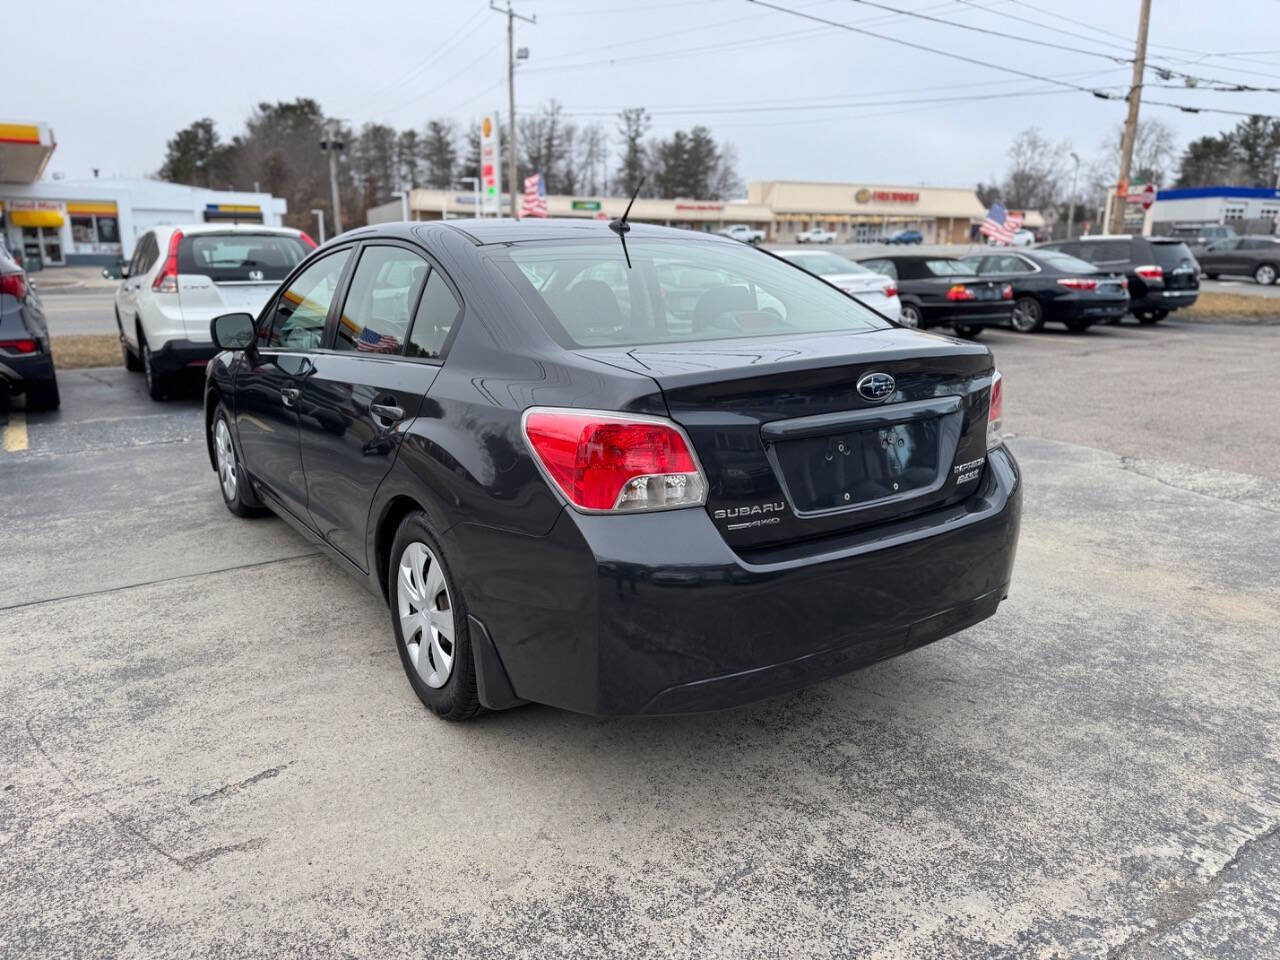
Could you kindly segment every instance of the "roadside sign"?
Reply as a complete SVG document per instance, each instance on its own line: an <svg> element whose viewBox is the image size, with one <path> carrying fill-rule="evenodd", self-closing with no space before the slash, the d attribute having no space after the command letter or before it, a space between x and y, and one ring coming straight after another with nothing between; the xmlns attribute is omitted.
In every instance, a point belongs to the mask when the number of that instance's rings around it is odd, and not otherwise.
<svg viewBox="0 0 1280 960"><path fill-rule="evenodd" d="M597 211L601 209L600 201L594 200L572 200L572 209L576 210L591 211Z"/></svg>
<svg viewBox="0 0 1280 960"><path fill-rule="evenodd" d="M481 167L481 216L501 216L502 203L501 169L501 159L499 153L498 130L497 117L488 113L481 120L481 131L480 159Z"/></svg>
<svg viewBox="0 0 1280 960"><path fill-rule="evenodd" d="M1149 210L1154 203L1156 198L1156 188L1153 184L1148 183L1142 192L1141 197L1141 204L1144 211Z"/></svg>

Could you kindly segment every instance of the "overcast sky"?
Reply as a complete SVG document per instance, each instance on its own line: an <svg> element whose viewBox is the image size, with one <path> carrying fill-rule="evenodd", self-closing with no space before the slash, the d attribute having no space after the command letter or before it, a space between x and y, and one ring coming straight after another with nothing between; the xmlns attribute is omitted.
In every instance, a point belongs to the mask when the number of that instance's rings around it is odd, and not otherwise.
<svg viewBox="0 0 1280 960"><path fill-rule="evenodd" d="M651 110L656 134L702 122L736 145L743 179L804 179L902 184L965 185L1002 173L1010 137L1031 124L1055 138L1068 138L1088 163L1105 133L1124 118L1124 104L780 13L743 0L520 0L516 11L537 16L536 26L517 22L517 45L530 48L530 61L517 72L517 109L529 110L553 97L580 120L603 119L617 148L612 115L627 105ZM115 4L50 2L15 4L4 54L6 93L0 119L47 121L59 142L48 171L72 177L149 174L158 168L172 132L207 114L229 139L257 101L315 97L331 116L420 128L429 117L450 116L464 125L488 109L506 110L506 17L489 11L487 0L367 0L362 4L283 0L192 5L154 0ZM882 0L884 5L1079 49L1050 49L893 14L856 0L768 0L781 6L959 55L1087 87L1124 91L1131 66L1081 51L1129 57L1138 14L1138 0ZM1153 0L1150 59L1196 76L1280 88L1280 0ZM1199 106L1280 114L1280 94L1149 88L1145 97ZM1164 118L1177 130L1179 143L1232 126L1238 118L1144 106L1143 116ZM937 103L937 98L1019 93L998 99Z"/></svg>

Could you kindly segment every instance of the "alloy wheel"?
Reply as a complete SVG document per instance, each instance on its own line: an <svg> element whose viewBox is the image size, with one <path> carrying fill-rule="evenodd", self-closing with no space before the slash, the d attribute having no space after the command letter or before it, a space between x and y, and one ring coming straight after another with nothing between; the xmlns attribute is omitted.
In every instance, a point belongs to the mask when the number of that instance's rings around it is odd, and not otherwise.
<svg viewBox="0 0 1280 960"><path fill-rule="evenodd" d="M920 328L920 319L919 314L915 307L908 305L904 305L901 309L899 321L902 326L910 328Z"/></svg>
<svg viewBox="0 0 1280 960"><path fill-rule="evenodd" d="M1261 285L1270 285L1276 282L1277 274L1276 268L1269 264L1263 264L1258 267L1254 276L1257 283Z"/></svg>
<svg viewBox="0 0 1280 960"><path fill-rule="evenodd" d="M1011 319L1011 325L1015 331L1025 333L1034 330L1038 322L1038 313L1034 301L1025 298L1018 300L1014 307Z"/></svg>
<svg viewBox="0 0 1280 960"><path fill-rule="evenodd" d="M225 418L224 420L220 415L215 424L214 435L216 460L220 483L227 502L235 502L238 485L238 478L235 452Z"/></svg>
<svg viewBox="0 0 1280 960"><path fill-rule="evenodd" d="M423 542L413 541L406 546L400 558L396 595L397 609L404 643L410 659L423 682L429 687L438 689L446 684L451 676L456 650L454 640L454 616L448 589L440 562L431 549Z"/></svg>

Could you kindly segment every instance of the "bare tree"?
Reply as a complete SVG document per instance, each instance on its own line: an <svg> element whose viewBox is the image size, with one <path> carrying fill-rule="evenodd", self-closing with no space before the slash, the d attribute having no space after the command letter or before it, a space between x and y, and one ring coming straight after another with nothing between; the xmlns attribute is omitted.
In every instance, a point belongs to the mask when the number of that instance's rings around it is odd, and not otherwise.
<svg viewBox="0 0 1280 960"><path fill-rule="evenodd" d="M1014 209L1050 210L1055 206L1061 193L1065 167L1064 161L1071 148L1070 141L1054 141L1045 136L1037 127L1031 127L1018 134L1009 148L1010 166L1000 186L1000 197L1005 206Z"/></svg>

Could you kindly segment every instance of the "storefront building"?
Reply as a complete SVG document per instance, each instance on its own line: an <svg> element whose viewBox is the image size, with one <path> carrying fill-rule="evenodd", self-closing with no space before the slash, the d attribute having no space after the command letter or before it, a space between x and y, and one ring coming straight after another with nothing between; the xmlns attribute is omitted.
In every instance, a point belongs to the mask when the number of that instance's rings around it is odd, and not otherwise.
<svg viewBox="0 0 1280 960"><path fill-rule="evenodd" d="M22 250L29 268L84 264L109 264L131 257L136 240L153 226L220 221L261 223L278 227L287 208L285 200L264 193L219 191L143 179L94 179L86 180L42 180L26 183L0 182L0 231L10 248Z"/></svg>
<svg viewBox="0 0 1280 960"><path fill-rule="evenodd" d="M1271 232L1280 218L1280 189L1224 186L1160 189L1148 217L1152 232L1161 233L1175 226L1197 226L1205 224L1230 224L1235 226L1238 233L1255 232Z"/></svg>
<svg viewBox="0 0 1280 960"><path fill-rule="evenodd" d="M987 212L972 189L819 183L796 181L763 181L749 183L747 201L724 201L637 198L629 218L635 221L706 231L717 231L738 223L763 231L769 242L793 243L797 234L816 226L835 232L839 243L875 242L900 229L919 229L925 243L968 243ZM408 206L412 220L475 217L477 199L471 192L416 189L409 193ZM628 204L628 197L547 195L548 216L610 219L620 216ZM405 206L398 200L367 210L369 224L401 220ZM1026 211L1025 225L1037 230L1045 224L1038 211ZM503 216L510 216L510 203L503 196Z"/></svg>
<svg viewBox="0 0 1280 960"><path fill-rule="evenodd" d="M768 231L773 219L771 211L759 205L741 202L700 201L679 199L636 198L628 218L633 221L705 231L716 231L735 224L745 224L753 228ZM425 220L468 218L476 216L478 198L471 192L416 189L409 192L410 219ZM606 220L621 217L629 202L629 197L546 195L548 216ZM397 221L403 218L403 205L399 199L366 211L369 224ZM503 216L510 216L509 198L503 195Z"/></svg>
<svg viewBox="0 0 1280 960"><path fill-rule="evenodd" d="M981 222L986 212L972 189L799 181L756 181L748 185L748 201L771 209L775 220L770 239L784 243L792 241L798 233L816 226L834 232L841 243L876 242L901 229L919 229L925 243L969 243L972 224Z"/></svg>

